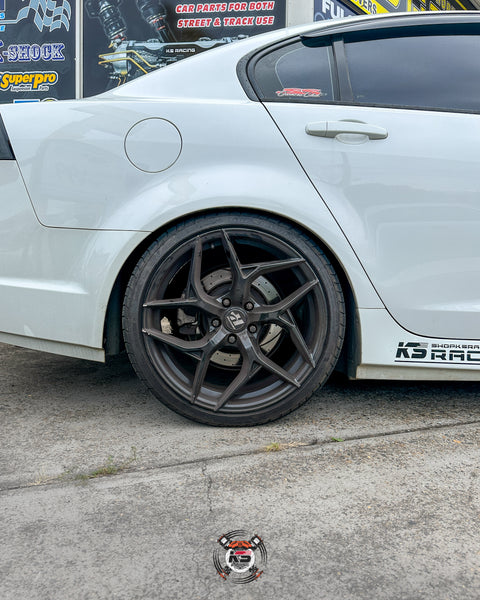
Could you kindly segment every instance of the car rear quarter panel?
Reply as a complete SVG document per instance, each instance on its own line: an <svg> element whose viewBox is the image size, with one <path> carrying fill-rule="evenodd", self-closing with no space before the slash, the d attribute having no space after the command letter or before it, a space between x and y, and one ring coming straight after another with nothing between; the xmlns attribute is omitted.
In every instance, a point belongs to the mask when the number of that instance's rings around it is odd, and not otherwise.
<svg viewBox="0 0 480 600"><path fill-rule="evenodd" d="M21 111L7 114L7 123L15 153L40 222L48 227L73 227L91 229L125 229L151 231L162 225L176 206L186 213L204 206L214 206L225 201L243 206L268 198L272 206L288 206L294 198L299 203L308 183L277 129L261 104L248 101L212 101L205 102L173 101L133 102L94 101L41 107L34 116L29 116L27 129ZM128 160L125 150L125 138L134 125L149 118L159 118L176 125L182 140L182 149L178 160L168 169L155 173L143 172ZM147 149L152 154L162 152L164 140L159 139Z"/></svg>
<svg viewBox="0 0 480 600"><path fill-rule="evenodd" d="M178 218L213 209L230 208L254 209L279 215L310 228L335 254L350 278L360 306L373 308L382 306L343 234L270 117L261 104L247 100L203 100L113 101L101 98L92 101L70 102L31 107L25 111L8 111L5 118L16 156L39 221L46 227L102 230L155 232ZM169 168L159 173L148 173L137 168L129 161L125 152L125 137L134 124L149 118L160 118L174 124L182 137L182 150L178 160ZM158 152L162 150L162 140L158 139ZM24 127L27 116L30 127Z"/></svg>
<svg viewBox="0 0 480 600"><path fill-rule="evenodd" d="M350 279L358 307L379 308L383 306L344 236L263 106L248 100L231 66L249 49L248 42L218 53L215 65L202 56L179 65L177 78L174 69L165 69L91 100L9 106L2 107L2 113L18 164L11 162L15 171L15 188L2 186L0 218L4 232L9 229L11 205L16 206L14 231L26 233L3 237L0 250L5 258L0 269L1 303L0 340L70 355L101 359L105 316L112 287L126 260L149 235L162 232L171 222L213 209L253 209L281 216L308 229L333 251ZM137 168L126 158L125 139L132 126L151 117L173 123L181 137L181 154L173 165L160 173L148 173ZM208 80L217 73L222 72L222 85L213 90ZM164 90L164 99L157 99L160 87Z"/></svg>
<svg viewBox="0 0 480 600"><path fill-rule="evenodd" d="M0 162L0 341L81 357L103 359L102 345L104 314L116 271L120 269L127 256L144 239L144 234L127 232L77 230L45 227L40 224L34 213L17 164L13 160Z"/></svg>

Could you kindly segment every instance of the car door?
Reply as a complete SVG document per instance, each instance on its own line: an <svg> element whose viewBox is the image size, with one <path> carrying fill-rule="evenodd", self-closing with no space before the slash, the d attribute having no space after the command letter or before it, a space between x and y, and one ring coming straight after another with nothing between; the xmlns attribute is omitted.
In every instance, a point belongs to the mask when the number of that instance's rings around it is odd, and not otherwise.
<svg viewBox="0 0 480 600"><path fill-rule="evenodd" d="M250 76L258 94L314 185L341 227L390 314L407 330L423 336L463 339L480 339L480 62L479 27L447 27L401 28L317 38L313 37L295 41L258 56L250 65Z"/></svg>

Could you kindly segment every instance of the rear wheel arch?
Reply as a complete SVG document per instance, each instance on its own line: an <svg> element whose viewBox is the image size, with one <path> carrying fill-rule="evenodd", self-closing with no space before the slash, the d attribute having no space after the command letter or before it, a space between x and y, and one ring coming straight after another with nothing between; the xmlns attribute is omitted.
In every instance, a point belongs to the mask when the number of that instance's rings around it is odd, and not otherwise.
<svg viewBox="0 0 480 600"><path fill-rule="evenodd" d="M268 211L232 207L187 214L169 222L153 232L135 248L123 265L116 278L110 294L105 316L104 329L104 348L107 355L117 355L125 349L122 332L122 306L129 280L138 262L151 245L160 237L183 222L209 215L219 215L227 213L260 216L271 218L297 229L301 233L308 237L325 255L332 265L340 282L345 303L346 315L345 338L341 354L337 364L337 369L345 373L348 355L360 343L355 330L355 316L356 302L354 292L343 265L331 248L316 234L298 222Z"/></svg>

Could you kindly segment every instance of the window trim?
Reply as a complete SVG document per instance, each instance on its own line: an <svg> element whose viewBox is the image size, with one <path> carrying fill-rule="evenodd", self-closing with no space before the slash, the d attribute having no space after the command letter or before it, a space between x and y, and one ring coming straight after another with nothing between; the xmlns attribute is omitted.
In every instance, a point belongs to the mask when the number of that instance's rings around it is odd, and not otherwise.
<svg viewBox="0 0 480 600"><path fill-rule="evenodd" d="M331 59L331 67L332 89L333 99L327 101L320 98L284 97L266 99L261 91L261 87L256 79L255 74L256 67L259 61L270 54L284 47L300 43L304 45L301 36L296 36L274 44L255 52L253 55L248 55L241 60L237 67L237 73L240 68L246 75L248 86L244 88L249 98L262 102L292 104L328 105L340 103L340 88L339 79L335 54L330 36L324 36L321 44L315 47L323 46L329 48ZM256 95L253 98L248 94L252 92ZM245 80L242 77L241 82Z"/></svg>
<svg viewBox="0 0 480 600"><path fill-rule="evenodd" d="M471 13L437 13L433 15L424 12L420 17L423 22L418 23L419 13L414 15L393 15L387 20L373 20L366 17L354 22L336 22L330 27L308 33L294 36L252 51L243 57L237 65L237 75L248 98L254 102L271 103L349 106L367 108L377 108L477 115L480 111L475 110L418 106L395 104L363 103L355 102L350 79L350 73L344 44L349 42L404 37L442 35L480 35L480 12L474 20ZM299 42L303 43L306 47L331 46L333 55L332 66L333 100L325 101L309 98L282 98L264 99L254 75L257 62L270 53L282 47Z"/></svg>
<svg viewBox="0 0 480 600"><path fill-rule="evenodd" d="M342 38L333 39L333 45L332 43L333 50L339 89L339 94L338 99L343 103L352 104L354 100L352 87L351 85L347 59L345 49L345 45Z"/></svg>
<svg viewBox="0 0 480 600"><path fill-rule="evenodd" d="M314 45L326 36L341 36L360 34L371 34L375 32L376 35L382 36L389 31L409 30L416 27L432 28L436 27L440 28L462 26L480 26L480 12L468 12L448 11L446 12L422 12L399 14L392 13L387 17L380 19L372 15L365 15L360 19L348 19L332 21L327 27L305 33L300 36L305 45Z"/></svg>
<svg viewBox="0 0 480 600"><path fill-rule="evenodd" d="M4 125L3 119L0 114L0 160L15 160L15 156L10 142L8 134Z"/></svg>

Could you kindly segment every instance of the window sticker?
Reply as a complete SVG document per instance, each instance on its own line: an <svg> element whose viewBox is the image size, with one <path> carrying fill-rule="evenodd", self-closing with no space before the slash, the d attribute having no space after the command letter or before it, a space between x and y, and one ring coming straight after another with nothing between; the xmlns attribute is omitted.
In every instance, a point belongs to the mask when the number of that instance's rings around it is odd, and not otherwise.
<svg viewBox="0 0 480 600"><path fill-rule="evenodd" d="M320 97L328 95L320 89L316 89L308 88L307 89L301 88L285 88L282 90L276 91L276 95L279 97Z"/></svg>

